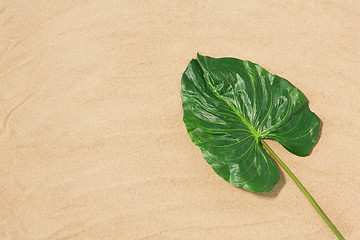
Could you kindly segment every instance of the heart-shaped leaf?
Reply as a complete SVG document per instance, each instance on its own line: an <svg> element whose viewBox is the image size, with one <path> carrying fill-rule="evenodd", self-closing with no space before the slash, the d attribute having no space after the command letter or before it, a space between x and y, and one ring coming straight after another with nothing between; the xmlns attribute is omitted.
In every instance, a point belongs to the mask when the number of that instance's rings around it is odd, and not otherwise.
<svg viewBox="0 0 360 240"><path fill-rule="evenodd" d="M213 58L199 55L190 62L182 77L182 83L181 95L184 114L183 119L190 137L195 144L200 147L204 158L208 162L218 175L233 185L255 192L263 192L271 190L278 181L279 177L277 168L268 154L261 146L260 140L266 138L274 139L291 152L300 156L308 155L316 141L319 134L320 119L309 109L307 99L299 90L285 79L270 73L260 66L249 61L245 61L233 58Z"/></svg>

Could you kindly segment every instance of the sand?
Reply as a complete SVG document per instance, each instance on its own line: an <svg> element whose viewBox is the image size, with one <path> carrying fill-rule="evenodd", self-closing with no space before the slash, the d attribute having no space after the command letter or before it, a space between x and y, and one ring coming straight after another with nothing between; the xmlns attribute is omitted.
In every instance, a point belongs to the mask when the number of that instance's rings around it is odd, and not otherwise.
<svg viewBox="0 0 360 240"><path fill-rule="evenodd" d="M289 80L305 94L310 102L310 107L321 119L323 124L321 138L309 157L295 157L274 141L266 141L300 179L330 218L347 239L360 240L360 150L359 146L360 124L360 5L358 1L290 1L282 3L271 1L75 1L5 1L0 4L0 239L8 240L103 239L258 239L262 240L279 239L335 239L333 234L291 179L283 172L277 185L270 193L252 193L232 186L216 175L189 138L182 120L180 89L181 76L189 61L198 53L215 57L229 56L256 62L271 72Z"/></svg>

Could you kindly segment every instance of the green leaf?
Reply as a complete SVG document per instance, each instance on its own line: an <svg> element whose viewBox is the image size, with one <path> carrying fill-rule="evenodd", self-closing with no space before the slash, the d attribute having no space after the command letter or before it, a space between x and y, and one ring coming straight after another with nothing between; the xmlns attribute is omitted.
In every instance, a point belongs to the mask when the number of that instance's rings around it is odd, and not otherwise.
<svg viewBox="0 0 360 240"><path fill-rule="evenodd" d="M319 135L320 119L308 108L308 100L299 90L285 79L270 73L259 65L251 62L233 58L214 58L198 55L197 59L193 59L189 64L182 77L181 97L184 114L183 119L190 137L194 144L200 147L204 158L211 166L217 174L230 183L250 191L263 192L271 190L279 180L278 170L271 158L260 144L260 140L267 138L276 140L289 151L299 156L305 156L309 154Z"/></svg>

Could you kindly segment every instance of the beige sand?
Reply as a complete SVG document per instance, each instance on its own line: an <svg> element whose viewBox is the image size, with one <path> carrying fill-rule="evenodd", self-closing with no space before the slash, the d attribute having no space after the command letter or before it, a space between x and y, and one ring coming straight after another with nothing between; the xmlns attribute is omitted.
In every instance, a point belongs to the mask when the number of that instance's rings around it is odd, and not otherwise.
<svg viewBox="0 0 360 240"><path fill-rule="evenodd" d="M216 57L231 56L254 61L274 73L286 78L303 91L310 101L310 107L324 121L321 139L309 157L295 157L275 142L267 141L304 184L347 239L360 240L360 151L359 146L360 120L360 3L356 1L289 1L285 4L263 1L105 1L4 1L0 4L0 239L38 240L43 239L219 239L334 239L333 234L289 177L282 174L280 182L271 193L254 194L232 186L218 177L203 159L199 149L192 144L183 125L180 95L180 78L190 59L195 57L197 52Z"/></svg>

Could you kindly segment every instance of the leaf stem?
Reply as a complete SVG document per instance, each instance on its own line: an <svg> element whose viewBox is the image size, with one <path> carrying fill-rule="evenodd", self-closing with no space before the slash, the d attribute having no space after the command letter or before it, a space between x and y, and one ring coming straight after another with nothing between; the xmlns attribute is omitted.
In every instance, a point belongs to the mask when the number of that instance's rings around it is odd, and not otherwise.
<svg viewBox="0 0 360 240"><path fill-rule="evenodd" d="M337 237L340 240L344 240L344 238L334 225L326 215L310 194L301 183L297 178L291 171L281 160L272 150L261 138L260 141L263 146L277 162L288 174L308 199L323 219L334 233Z"/></svg>

